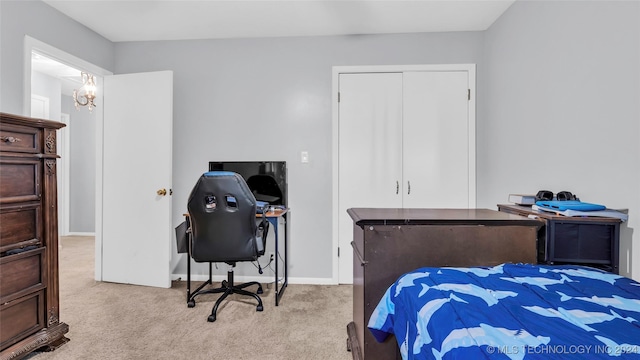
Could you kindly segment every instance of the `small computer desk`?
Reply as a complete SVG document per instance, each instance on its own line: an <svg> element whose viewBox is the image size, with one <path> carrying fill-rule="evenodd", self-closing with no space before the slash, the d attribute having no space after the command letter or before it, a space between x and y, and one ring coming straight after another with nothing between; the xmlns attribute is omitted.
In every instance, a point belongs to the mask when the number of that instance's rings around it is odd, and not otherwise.
<svg viewBox="0 0 640 360"><path fill-rule="evenodd" d="M277 209L272 211L267 211L265 215L270 224L274 234L274 253L275 267L274 271L275 281L275 305L278 306L281 298L288 284L288 261L287 263L288 247L287 214L289 213L289 209ZM283 270L282 283L280 283L279 274L280 255L282 255ZM280 244L280 234L279 225L281 225L284 233L282 244ZM185 219L189 220L189 214L184 212ZM256 214L256 219L262 218L262 214Z"/></svg>
<svg viewBox="0 0 640 360"><path fill-rule="evenodd" d="M278 306L281 298L288 284L288 269L287 256L288 249L287 242L288 238L287 229L287 215L290 209L277 209L265 213L267 220L269 221L274 232L275 266L275 305ZM283 270L282 283L280 283L279 270L280 257L282 254ZM282 244L279 243L280 237L279 231L283 229L284 235ZM255 218L261 218L263 214L257 214Z"/></svg>

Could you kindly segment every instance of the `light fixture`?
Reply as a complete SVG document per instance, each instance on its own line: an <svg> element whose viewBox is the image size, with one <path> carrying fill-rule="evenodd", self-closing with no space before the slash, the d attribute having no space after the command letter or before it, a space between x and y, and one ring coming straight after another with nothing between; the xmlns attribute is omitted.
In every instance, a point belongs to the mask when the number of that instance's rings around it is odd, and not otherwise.
<svg viewBox="0 0 640 360"><path fill-rule="evenodd" d="M79 110L81 106L88 106L90 113L95 105L94 100L96 96L96 88L94 76L92 74L81 72L81 74L83 85L79 90L74 90L73 95L75 106Z"/></svg>

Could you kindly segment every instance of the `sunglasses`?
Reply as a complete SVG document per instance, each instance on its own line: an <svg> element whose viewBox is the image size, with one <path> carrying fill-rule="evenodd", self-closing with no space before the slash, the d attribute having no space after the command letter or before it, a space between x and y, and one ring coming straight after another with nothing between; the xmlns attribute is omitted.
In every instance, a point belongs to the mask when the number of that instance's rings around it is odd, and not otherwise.
<svg viewBox="0 0 640 360"><path fill-rule="evenodd" d="M539 190L535 197L536 201L550 201L554 199L554 195L553 192L546 190ZM561 191L556 194L556 201L565 201L578 200L577 196L568 191Z"/></svg>

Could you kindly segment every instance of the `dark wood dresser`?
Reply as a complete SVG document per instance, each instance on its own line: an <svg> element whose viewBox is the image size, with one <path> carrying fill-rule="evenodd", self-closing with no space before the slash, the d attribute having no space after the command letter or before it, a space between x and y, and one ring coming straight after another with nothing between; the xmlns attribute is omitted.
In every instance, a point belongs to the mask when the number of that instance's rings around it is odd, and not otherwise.
<svg viewBox="0 0 640 360"><path fill-rule="evenodd" d="M66 125L57 122L0 113L0 359L20 359L38 348L54 349L69 340L64 336L68 331L68 325L59 321L58 233L56 163L58 156L56 152L56 130Z"/></svg>
<svg viewBox="0 0 640 360"><path fill-rule="evenodd" d="M379 360L401 359L395 337L391 336L382 343L378 343L366 327L372 313L388 287L403 274L422 267L433 267L454 266L460 267L479 266L494 266L505 262L518 263L536 263L536 240L538 229L544 224L540 221L487 209L359 209L347 209L354 223L353 258L353 321L347 327L347 344L351 351L354 359Z"/></svg>

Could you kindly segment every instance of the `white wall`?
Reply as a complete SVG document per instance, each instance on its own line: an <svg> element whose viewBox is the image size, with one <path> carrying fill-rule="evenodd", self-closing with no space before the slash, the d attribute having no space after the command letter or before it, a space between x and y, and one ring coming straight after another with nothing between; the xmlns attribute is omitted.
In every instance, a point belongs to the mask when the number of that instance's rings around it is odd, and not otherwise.
<svg viewBox="0 0 640 360"><path fill-rule="evenodd" d="M70 115L70 122L68 126L70 137L69 162L70 170L69 231L73 234L95 233L95 207L96 141L95 137L96 131L96 115L97 109L90 113L86 107L81 107L79 111L75 108L72 96L62 96L62 106L64 111Z"/></svg>
<svg viewBox="0 0 640 360"><path fill-rule="evenodd" d="M96 65L109 70L113 68L113 43L40 1L24 1L2 0L0 4L0 111L10 113L28 115L23 113L24 107L24 48L25 36L29 36ZM72 148L72 158L85 157L85 164L72 166L72 181L71 232L93 232L95 220L94 216L95 200L93 179L89 180L73 175L74 169L83 168L95 175L95 153L94 132L82 137L83 130L76 129L75 134L80 137L79 142L72 139L76 151ZM51 109L50 118L54 120L60 120L61 104L61 92L59 88L56 94L50 98ZM45 78L53 79L60 86L59 81L35 72L32 93L42 92L39 80ZM82 120L75 118L76 109L66 106L64 111L70 114L72 124ZM83 149L86 146L92 146L92 150ZM91 142L84 146L82 142ZM73 133L71 125L68 129ZM82 125L93 126L85 123ZM94 158L87 159L90 155ZM84 201L84 205L78 204Z"/></svg>
<svg viewBox="0 0 640 360"><path fill-rule="evenodd" d="M640 2L566 1L516 1L485 34L484 79L479 81L484 97L479 99L478 134L478 204L482 207L490 207L506 201L508 193L533 193L541 189L575 192L583 201L604 204L610 208L629 209L630 220L622 227L621 246L621 273L640 279L640 146L638 135L640 131Z"/></svg>
<svg viewBox="0 0 640 360"><path fill-rule="evenodd" d="M61 111L61 105L60 101L62 90L62 85L60 80L42 73L36 72L32 72L31 79L31 93L37 95L44 97L49 99L49 115L48 119L56 121L60 121Z"/></svg>
<svg viewBox="0 0 640 360"><path fill-rule="evenodd" d="M15 114L29 115L23 113L24 79L24 41L26 35L36 39L105 69L109 70L113 69L113 43L40 1L1 0L0 5L0 111Z"/></svg>
<svg viewBox="0 0 640 360"><path fill-rule="evenodd" d="M173 215L174 227L182 221L188 195L200 175L207 170L209 160L283 160L288 162L289 204L291 208L290 221L289 277L312 282L329 282L332 276L332 259L336 253L332 246L332 174L331 153L332 149L331 84L332 66L349 65L423 64L452 63L481 63L483 36L478 32L361 36L346 36L180 41L116 43L116 73L167 70L174 71ZM309 152L310 161L307 165L299 162L302 150ZM184 274L187 266L181 262L173 273ZM199 267L194 273L205 271L205 267Z"/></svg>
<svg viewBox="0 0 640 360"><path fill-rule="evenodd" d="M615 208L630 208L630 220L623 232L623 270L632 270L634 278L640 279L640 250L637 228L640 218L640 139L639 2L610 2L588 1L562 2L517 1L487 32L368 36L123 43L113 44L39 1L0 1L0 111L20 114L23 109L23 41L26 34L115 73L174 70L174 225L180 221L187 195L209 160L288 160L292 228L290 277L323 279L331 276L331 89L331 66L439 63L478 63L478 111L477 122L478 206L493 208L511 192L532 192L542 188L573 191L586 201L599 202ZM299 162L300 150L309 151L311 162L303 165Z"/></svg>
<svg viewBox="0 0 640 360"><path fill-rule="evenodd" d="M89 113L85 107L80 111L75 110L71 96L62 95L62 85L60 80L45 74L37 72L32 72L31 93L48 98L49 102L49 120L60 121L62 112L70 114L70 122L65 130L71 135L69 156L70 174L70 190L69 229L70 233L95 233L95 156L96 151L95 140L95 128L96 124L95 113Z"/></svg>

